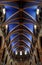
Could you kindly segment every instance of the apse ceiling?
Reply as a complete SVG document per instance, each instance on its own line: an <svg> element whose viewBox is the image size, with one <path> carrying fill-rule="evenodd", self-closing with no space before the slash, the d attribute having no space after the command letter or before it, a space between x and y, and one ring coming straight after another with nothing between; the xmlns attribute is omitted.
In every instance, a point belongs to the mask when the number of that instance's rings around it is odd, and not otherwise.
<svg viewBox="0 0 42 65"><path fill-rule="evenodd" d="M8 45L8 48L12 47L11 48L12 52L15 53L13 52L17 50L19 51L22 50L20 51L24 50L27 50L30 54L31 47L33 43L32 40L38 41L37 40L37 38L34 34L34 25L37 25L38 28L40 26L36 19L36 10L39 4L40 5L42 2L33 0L28 0L30 1L26 0L21 1L19 0L8 0L6 1L0 1L0 5L4 5L4 6L6 10L6 18L5 22L3 22L2 26L8 25L8 33L6 37L5 36L5 40L11 39L10 40L10 41Z"/></svg>

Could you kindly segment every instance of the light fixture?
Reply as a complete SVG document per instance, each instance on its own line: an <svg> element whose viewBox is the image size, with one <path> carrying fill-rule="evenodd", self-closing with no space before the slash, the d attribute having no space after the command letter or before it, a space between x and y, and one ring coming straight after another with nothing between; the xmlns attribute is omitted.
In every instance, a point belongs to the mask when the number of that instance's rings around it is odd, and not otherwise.
<svg viewBox="0 0 42 65"><path fill-rule="evenodd" d="M36 30L37 29L37 25L34 25L34 29Z"/></svg>
<svg viewBox="0 0 42 65"><path fill-rule="evenodd" d="M22 55L22 51L20 51L20 55Z"/></svg>
<svg viewBox="0 0 42 65"><path fill-rule="evenodd" d="M8 26L8 25L5 26L7 30Z"/></svg>
<svg viewBox="0 0 42 65"><path fill-rule="evenodd" d="M19 53L16 51L15 54L16 55Z"/></svg>
<svg viewBox="0 0 42 65"><path fill-rule="evenodd" d="M5 16L6 11L4 7L3 9L3 13Z"/></svg>
<svg viewBox="0 0 42 65"><path fill-rule="evenodd" d="M25 55L27 55L27 51L25 51Z"/></svg>
<svg viewBox="0 0 42 65"><path fill-rule="evenodd" d="M36 12L37 15L39 15L39 10L40 12L39 7Z"/></svg>

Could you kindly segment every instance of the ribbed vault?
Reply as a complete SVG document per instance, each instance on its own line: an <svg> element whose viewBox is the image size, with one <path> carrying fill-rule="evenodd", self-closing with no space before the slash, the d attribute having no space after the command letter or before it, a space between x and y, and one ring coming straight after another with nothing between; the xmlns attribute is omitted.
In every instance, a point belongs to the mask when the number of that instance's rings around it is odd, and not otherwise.
<svg viewBox="0 0 42 65"><path fill-rule="evenodd" d="M20 50L23 49L24 50L24 48L28 48L31 49L31 46L33 42L32 41L33 38L35 41L37 41L37 39L36 36L34 35L33 29L34 29L34 25L37 25L37 27L39 27L40 28L40 26L36 19L33 18L33 16L30 13L25 10L29 8L32 8L33 6L37 6L41 4L41 2L37 2L33 0L33 1L23 0L23 1L17 1L17 0L14 0L14 1L0 1L0 5L4 5L5 7L7 7L8 10L8 7L7 6L17 9L17 11L14 13L10 17L5 20L5 22L2 23L2 26L8 25L9 26L9 25L12 25L12 24L16 26L13 26L13 28L10 30L6 37L5 37L5 41L7 41L8 39L10 39L10 42L8 43L9 45L8 46L9 49L12 43L15 44L11 47L11 50L16 48L18 50L20 49ZM11 37L14 34L15 35L16 34L16 36L14 36L14 38L11 40ZM21 4L19 5L19 4ZM22 5L20 6L20 5ZM30 27L32 27L30 28ZM31 35L29 36L29 35ZM31 38L30 37L31 36ZM28 3L29 3L29 4ZM6 13L7 13L7 12ZM9 15L9 14L8 14ZM30 43L30 44L29 44Z"/></svg>

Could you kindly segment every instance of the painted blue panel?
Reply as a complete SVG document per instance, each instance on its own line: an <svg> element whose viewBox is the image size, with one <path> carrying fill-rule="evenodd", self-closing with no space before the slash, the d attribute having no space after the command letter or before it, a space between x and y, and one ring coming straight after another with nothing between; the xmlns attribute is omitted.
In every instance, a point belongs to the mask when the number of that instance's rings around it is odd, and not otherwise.
<svg viewBox="0 0 42 65"><path fill-rule="evenodd" d="M32 32L33 32L33 24L23 24Z"/></svg>
<svg viewBox="0 0 42 65"><path fill-rule="evenodd" d="M10 24L9 27L9 33L16 25L17 27L16 23L14 26L14 24ZM15 36L17 34L13 34L10 36L10 40L12 40Z"/></svg>
<svg viewBox="0 0 42 65"><path fill-rule="evenodd" d="M10 40L11 40L18 34L13 34L10 36Z"/></svg>
<svg viewBox="0 0 42 65"><path fill-rule="evenodd" d="M27 13L28 11L29 13L34 19L35 21L36 19L36 11L38 6L33 6L31 7L26 9Z"/></svg>
<svg viewBox="0 0 42 65"><path fill-rule="evenodd" d="M33 6L29 8L26 9L32 9L32 11L36 11L36 10L38 6L36 5L34 6Z"/></svg>
<svg viewBox="0 0 42 65"><path fill-rule="evenodd" d="M6 19L7 19L14 13L18 11L17 9L7 6L5 6L6 10Z"/></svg>
<svg viewBox="0 0 42 65"><path fill-rule="evenodd" d="M30 49L29 48L25 48L25 51L28 51L30 54Z"/></svg>
<svg viewBox="0 0 42 65"><path fill-rule="evenodd" d="M9 27L9 31L10 31L16 26L18 25L16 24L10 24Z"/></svg>
<svg viewBox="0 0 42 65"><path fill-rule="evenodd" d="M33 7L25 9L26 12L30 14L33 18L35 21L36 17L36 12L37 6L33 6Z"/></svg>
<svg viewBox="0 0 42 65"><path fill-rule="evenodd" d="M27 37L28 38L31 40L32 40L32 36L26 33L25 34Z"/></svg>
<svg viewBox="0 0 42 65"><path fill-rule="evenodd" d="M26 41L26 43L30 48L31 44L30 43Z"/></svg>

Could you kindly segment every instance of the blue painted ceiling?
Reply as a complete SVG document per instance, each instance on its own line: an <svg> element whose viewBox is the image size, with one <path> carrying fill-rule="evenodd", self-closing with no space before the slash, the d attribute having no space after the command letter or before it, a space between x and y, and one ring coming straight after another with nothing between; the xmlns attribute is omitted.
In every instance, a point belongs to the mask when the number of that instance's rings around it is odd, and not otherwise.
<svg viewBox="0 0 42 65"><path fill-rule="evenodd" d="M37 9L37 5L38 3L35 2L33 3L33 2L27 2L27 3L24 3L23 7L25 12L27 12L27 14L25 14L27 19L29 18L31 21L33 18L34 22L36 21L36 9ZM8 18L11 17L13 14L15 14L16 12L19 11L18 7L19 8L19 6L18 3L13 3L13 2L1 2L4 3L4 5L6 10L6 21ZM33 27L34 27L34 24L33 23L32 24L30 23L22 25L24 26L33 33ZM8 30L10 33L12 30L15 29L15 28L18 24L9 24L9 29ZM30 35L29 33L24 33L25 36L28 38L30 41L32 41L32 35ZM17 36L17 33L15 34L10 35L10 41L12 41L12 39L14 39L16 35ZM31 43L29 41L26 40L24 40L28 46L31 48ZM11 47L14 46L17 43L14 41L11 43ZM15 15L12 17L13 19L17 17L18 18L19 17L18 14ZM15 21L13 20L11 22L13 21L13 22L16 22L17 21L17 22L21 22L19 19L18 20L15 20ZM17 50L16 48L11 48L14 53L15 50ZM30 49L29 48L25 48L25 50L28 50L28 52L30 52ZM17 8L15 8L11 6L16 6ZM26 22L26 20L24 20L22 22ZM28 20L27 22L29 22ZM30 14L28 15L28 14ZM29 15L31 15L29 16ZM8 4L8 5L7 4ZM26 8L27 7L27 8ZM31 16L31 17L30 16ZM32 17L32 18L31 18ZM10 19L11 20L11 19ZM7 21L8 22L8 21ZM18 41L18 40L17 40Z"/></svg>

